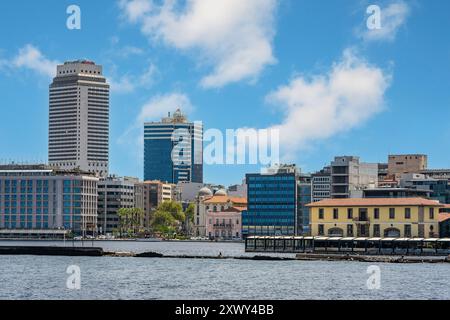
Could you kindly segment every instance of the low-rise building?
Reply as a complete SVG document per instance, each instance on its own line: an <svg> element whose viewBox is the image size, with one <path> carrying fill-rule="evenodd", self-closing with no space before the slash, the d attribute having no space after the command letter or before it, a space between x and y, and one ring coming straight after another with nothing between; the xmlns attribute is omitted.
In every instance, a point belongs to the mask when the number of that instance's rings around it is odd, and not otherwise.
<svg viewBox="0 0 450 320"><path fill-rule="evenodd" d="M216 215L223 214L233 215L233 211L227 211L230 209L236 209L242 211L246 209L247 205L247 199L240 197L229 197L224 189L218 191L213 195L211 190L205 188L200 191L195 206L194 224L193 228L195 236L206 237L210 235L208 230L212 230L208 226L209 222L208 213L211 218ZM222 216L217 219L224 219ZM227 232L232 230L226 229ZM233 228L235 227L233 222ZM240 235L241 237L241 230Z"/></svg>
<svg viewBox="0 0 450 320"><path fill-rule="evenodd" d="M242 240L242 211L246 209L243 207L228 207L228 208L215 212L209 209L206 213L206 232L209 239L214 240Z"/></svg>
<svg viewBox="0 0 450 320"><path fill-rule="evenodd" d="M159 205L166 201L172 201L176 200L176 185L155 180L156 181L146 181L136 184L136 188L139 188L143 194L143 208L145 217L143 223L145 228L149 228L153 214L153 213Z"/></svg>
<svg viewBox="0 0 450 320"><path fill-rule="evenodd" d="M445 206L440 209L439 218L439 222L440 238L450 238L450 205L446 204Z"/></svg>
<svg viewBox="0 0 450 320"><path fill-rule="evenodd" d="M119 208L139 208L144 209L135 202L138 198L135 199L135 187L139 182L138 178L124 177L120 177L110 176L99 181L98 188L98 232L103 235L112 234L120 229L120 219L118 215Z"/></svg>
<svg viewBox="0 0 450 320"><path fill-rule="evenodd" d="M8 165L0 167L0 228L4 234L20 234L14 231L23 230L22 235L27 236L27 230L32 230L33 236L37 237L56 234L54 230L64 230L80 236L93 235L97 234L97 217L98 179L95 175L77 170L61 170L45 165Z"/></svg>
<svg viewBox="0 0 450 320"><path fill-rule="evenodd" d="M439 210L443 205L437 201L420 198L377 198L371 199L367 198L363 199L354 198L352 199L331 199L309 204L311 211L311 228L313 236L365 237L407 237L433 238L439 236Z"/></svg>

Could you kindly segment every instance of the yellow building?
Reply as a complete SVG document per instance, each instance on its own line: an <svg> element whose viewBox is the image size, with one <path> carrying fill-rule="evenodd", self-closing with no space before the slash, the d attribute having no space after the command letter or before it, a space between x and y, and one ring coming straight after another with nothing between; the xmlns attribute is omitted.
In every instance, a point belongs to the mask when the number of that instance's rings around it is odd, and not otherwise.
<svg viewBox="0 0 450 320"><path fill-rule="evenodd" d="M439 208L443 206L437 201L420 198L351 198L347 199L328 199L307 205L311 208L311 217L310 221L312 236L369 237L405 237L434 238L439 236Z"/></svg>

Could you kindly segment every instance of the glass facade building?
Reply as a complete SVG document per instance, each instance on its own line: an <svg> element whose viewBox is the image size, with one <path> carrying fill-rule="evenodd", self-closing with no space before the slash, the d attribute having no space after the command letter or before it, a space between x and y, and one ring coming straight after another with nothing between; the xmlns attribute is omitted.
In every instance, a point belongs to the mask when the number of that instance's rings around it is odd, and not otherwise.
<svg viewBox="0 0 450 320"><path fill-rule="evenodd" d="M298 183L297 214L297 235L310 235L310 208L306 206L312 202L312 191L311 176L303 175L299 179Z"/></svg>
<svg viewBox="0 0 450 320"><path fill-rule="evenodd" d="M98 178L92 176L60 171L49 168L35 167L19 168L3 165L0 169L0 230L52 230L59 229L70 230L76 235L84 235L96 233L97 217L97 192Z"/></svg>
<svg viewBox="0 0 450 320"><path fill-rule="evenodd" d="M294 172L290 173L284 172L269 175L259 174L246 174L248 206L247 210L243 212L242 225L243 228L242 233L244 237L256 235L270 236L275 235L296 235L297 205L297 187L298 175Z"/></svg>
<svg viewBox="0 0 450 320"><path fill-rule="evenodd" d="M149 123L145 123L144 128L144 181L156 180L176 184L179 182L192 182L203 183L203 127L201 123L189 123L178 109L173 116L165 118L160 122Z"/></svg>

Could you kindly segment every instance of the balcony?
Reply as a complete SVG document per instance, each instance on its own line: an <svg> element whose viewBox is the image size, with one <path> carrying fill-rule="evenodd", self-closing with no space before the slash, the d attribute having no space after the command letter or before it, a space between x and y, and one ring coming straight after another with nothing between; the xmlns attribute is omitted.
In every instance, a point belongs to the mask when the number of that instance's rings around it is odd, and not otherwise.
<svg viewBox="0 0 450 320"><path fill-rule="evenodd" d="M213 227L219 229L231 229L233 228L233 224L213 224Z"/></svg>
<svg viewBox="0 0 450 320"><path fill-rule="evenodd" d="M367 217L356 217L352 219L353 221L353 222L361 224L370 224L370 219Z"/></svg>

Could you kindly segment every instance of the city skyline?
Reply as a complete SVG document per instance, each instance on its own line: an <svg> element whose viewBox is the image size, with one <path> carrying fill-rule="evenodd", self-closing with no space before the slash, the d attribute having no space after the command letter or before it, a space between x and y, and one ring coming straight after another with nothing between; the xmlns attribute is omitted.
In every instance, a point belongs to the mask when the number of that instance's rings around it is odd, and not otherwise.
<svg viewBox="0 0 450 320"><path fill-rule="evenodd" d="M104 66L104 73L112 88L111 97L110 172L122 176L143 177L143 123L159 119L180 107L192 121L203 121L205 129L272 128L280 128L283 162L294 162L305 172L313 172L330 163L335 155L357 155L365 162L386 162L388 154L419 153L429 154L429 168L448 168L450 151L445 149L450 131L435 120L448 118L450 98L450 42L429 40L444 37L450 23L445 16L449 3L425 2L382 1L378 4L387 11L386 27L391 32L374 34L364 30L368 3L357 1L350 3L331 2L329 10L307 1L301 2L268 0L259 3L261 14L246 18L246 14L254 2L241 6L230 0L228 5L236 20L226 17L215 24L200 14L203 1L193 1L187 6L169 9L168 19L146 5L147 1L119 1L105 10L101 3L78 1L82 14L81 30L66 29L66 8L70 3L64 1L57 5L26 3L1 3L0 9L11 14L2 19L3 27L0 32L5 40L0 49L0 82L4 90L3 125L0 134L1 158L32 162L36 159L47 160L48 86L56 72L56 65L67 60L86 58ZM259 172L259 165L205 165L204 182L231 184L240 183L247 172ZM234 68L232 59L246 51L254 63L239 60L243 67L238 73ZM183 37L175 35L181 27L180 12L185 13L185 26L192 27ZM241 24L256 32L236 32L236 26ZM214 32L215 38L211 39L193 26ZM262 50L247 50L244 42L249 42ZM143 28L152 16L158 23ZM37 21L31 14L38 11L42 13ZM206 52L208 57L197 56L197 52Z"/></svg>

